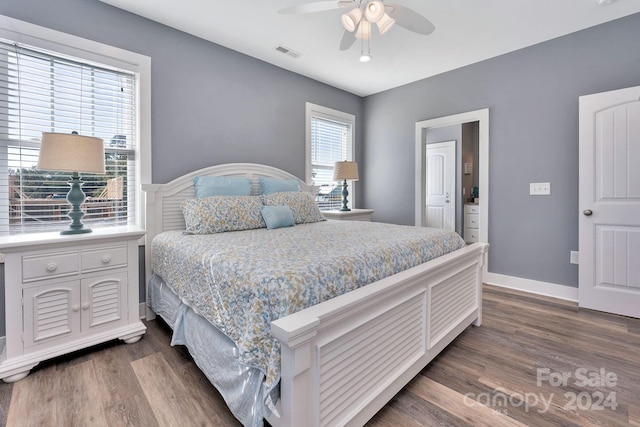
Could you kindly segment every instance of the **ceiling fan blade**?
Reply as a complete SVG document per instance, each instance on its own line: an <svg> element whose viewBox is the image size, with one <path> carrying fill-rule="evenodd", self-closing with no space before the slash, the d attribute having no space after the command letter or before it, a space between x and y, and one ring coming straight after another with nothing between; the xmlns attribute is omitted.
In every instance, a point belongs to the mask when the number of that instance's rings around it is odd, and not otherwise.
<svg viewBox="0 0 640 427"><path fill-rule="evenodd" d="M301 14L325 11L335 9L346 6L345 1L331 0L322 0L309 3L302 4L285 8L278 10L278 13L283 15L292 14ZM347 3L352 3L352 0Z"/></svg>
<svg viewBox="0 0 640 427"><path fill-rule="evenodd" d="M343 36L340 43L340 50L343 51L347 50L353 45L356 40L355 35L355 33L344 30Z"/></svg>
<svg viewBox="0 0 640 427"><path fill-rule="evenodd" d="M389 16L395 19L397 25L419 34L428 35L435 31L435 27L428 19L416 12L404 6L390 3L385 3L385 9Z"/></svg>

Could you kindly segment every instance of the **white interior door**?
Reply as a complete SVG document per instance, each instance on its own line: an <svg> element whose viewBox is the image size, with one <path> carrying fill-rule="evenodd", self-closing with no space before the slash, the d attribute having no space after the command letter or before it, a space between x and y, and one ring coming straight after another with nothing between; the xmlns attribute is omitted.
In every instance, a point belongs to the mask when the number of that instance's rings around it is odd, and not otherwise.
<svg viewBox="0 0 640 427"><path fill-rule="evenodd" d="M427 145L426 154L426 198L425 214L426 218L425 223L427 227L441 228L453 231L455 231L455 173L456 145L455 141L444 142Z"/></svg>
<svg viewBox="0 0 640 427"><path fill-rule="evenodd" d="M579 306L587 308L640 318L640 87L626 89L580 97L579 210Z"/></svg>

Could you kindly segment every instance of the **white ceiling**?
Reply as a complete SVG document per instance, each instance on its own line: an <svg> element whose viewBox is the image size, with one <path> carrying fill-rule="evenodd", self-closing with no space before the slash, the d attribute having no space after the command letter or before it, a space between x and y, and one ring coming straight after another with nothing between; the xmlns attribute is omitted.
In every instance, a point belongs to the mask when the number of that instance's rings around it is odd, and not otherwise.
<svg viewBox="0 0 640 427"><path fill-rule="evenodd" d="M383 36L374 30L371 42L372 62L359 63L361 46L359 40L347 51L339 51L339 44L344 31L339 20L344 8L301 15L279 15L278 9L310 2L305 0L100 0L115 6L292 71L361 96L369 95L454 69L628 15L640 12L640 0L617 0L604 8L595 0L391 0L426 16L437 28L430 36L419 35L396 25ZM275 50L279 44L302 54L298 59Z"/></svg>

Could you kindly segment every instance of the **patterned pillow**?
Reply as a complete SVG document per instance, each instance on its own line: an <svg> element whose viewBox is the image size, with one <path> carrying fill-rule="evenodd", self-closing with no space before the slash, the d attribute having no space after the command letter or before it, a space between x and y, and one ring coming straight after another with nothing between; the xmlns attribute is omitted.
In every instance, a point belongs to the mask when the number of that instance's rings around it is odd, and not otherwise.
<svg viewBox="0 0 640 427"><path fill-rule="evenodd" d="M261 211L262 205L260 198L255 196L214 196L201 199L187 199L182 204L182 209L186 225L186 232L192 234L206 234L262 228L266 227Z"/></svg>
<svg viewBox="0 0 640 427"><path fill-rule="evenodd" d="M277 193L265 194L261 196L263 204L267 206L289 206L292 212L295 224L320 222L325 220L312 194L307 192L279 192Z"/></svg>

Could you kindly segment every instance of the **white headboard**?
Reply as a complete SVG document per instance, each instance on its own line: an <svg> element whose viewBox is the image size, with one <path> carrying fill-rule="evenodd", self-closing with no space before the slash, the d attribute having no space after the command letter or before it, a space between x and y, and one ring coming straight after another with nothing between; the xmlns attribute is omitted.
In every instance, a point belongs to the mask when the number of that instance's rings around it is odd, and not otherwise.
<svg viewBox="0 0 640 427"><path fill-rule="evenodd" d="M315 192L314 187L303 182L293 175L280 169L265 165L246 163L233 163L213 166L198 170L179 177L166 184L143 184L142 188L146 198L146 228L145 249L146 281L151 277L150 261L151 251L151 240L158 234L164 231L175 230L181 230L186 229L181 207L182 202L187 199L195 198L195 188L192 181L195 176L228 176L247 177L252 179L252 194L259 195L259 177L269 177L291 179L298 179L302 191Z"/></svg>
<svg viewBox="0 0 640 427"><path fill-rule="evenodd" d="M228 176L247 177L252 180L252 194L259 195L259 177L269 177L291 179L298 179L302 191L313 192L313 186L307 184L288 172L270 166L247 163L234 163L213 166L198 170L179 177L166 184L143 184L142 188L146 196L146 222L145 226L147 234L146 242L149 243L154 236L164 231L186 229L181 207L182 202L187 199L195 198L195 188L192 181L195 176Z"/></svg>

